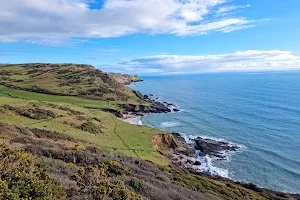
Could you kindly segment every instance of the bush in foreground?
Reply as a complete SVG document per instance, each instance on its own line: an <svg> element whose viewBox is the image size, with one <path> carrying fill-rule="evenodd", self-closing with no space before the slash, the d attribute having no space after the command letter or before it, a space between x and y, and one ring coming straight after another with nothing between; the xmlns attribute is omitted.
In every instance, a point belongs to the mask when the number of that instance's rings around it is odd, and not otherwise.
<svg viewBox="0 0 300 200"><path fill-rule="evenodd" d="M22 150L18 150L2 145L0 147L0 199L8 199L15 200L19 199L52 200L56 200L65 199L65 193L63 188L61 184L55 179L50 176L41 165L34 160L32 156L26 153Z"/></svg>

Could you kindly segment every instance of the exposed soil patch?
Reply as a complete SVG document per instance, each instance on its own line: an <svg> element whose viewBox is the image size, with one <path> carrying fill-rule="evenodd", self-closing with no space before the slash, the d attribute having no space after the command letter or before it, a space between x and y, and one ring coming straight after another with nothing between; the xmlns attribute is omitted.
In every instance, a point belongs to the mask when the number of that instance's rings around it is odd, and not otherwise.
<svg viewBox="0 0 300 200"><path fill-rule="evenodd" d="M154 148L155 150L159 150L161 147L165 147L169 149L170 147L170 149L174 149L178 147L178 146L172 135L173 134L158 134L154 136L152 140L153 144L154 144Z"/></svg>

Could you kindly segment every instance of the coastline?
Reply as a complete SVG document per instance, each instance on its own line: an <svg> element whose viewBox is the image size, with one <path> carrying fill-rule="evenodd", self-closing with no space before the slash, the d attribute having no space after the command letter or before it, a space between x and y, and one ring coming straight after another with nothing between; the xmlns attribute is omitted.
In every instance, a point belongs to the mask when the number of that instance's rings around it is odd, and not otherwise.
<svg viewBox="0 0 300 200"><path fill-rule="evenodd" d="M193 170L197 172L204 173L209 175L221 177L230 179L228 170L214 166L213 162L222 160L229 161L230 156L233 152L237 152L244 148L240 145L229 142L222 139L211 138L203 136L201 137L193 135L189 135L182 133L171 133L172 135L177 141L179 145L176 148L169 146L168 157L172 162L174 164L189 170ZM160 102L156 99L154 100L150 98L154 96L151 94L149 95L143 95L145 100L151 101L155 106L153 109L146 111L137 111L131 110L127 111L117 118L127 123L140 126L143 125L142 121L142 117L150 113L155 113L159 114L166 113L172 113L181 112L178 106L174 104L166 102Z"/></svg>
<svg viewBox="0 0 300 200"><path fill-rule="evenodd" d="M206 176L218 180L226 180L226 181L239 184L254 191L258 191L262 193L274 193L279 196L283 196L289 193L287 193L282 191L269 189L261 187L258 187L250 182L241 182L231 177L229 171L225 169L217 167L214 163L215 161L224 160L225 162L230 161L230 156L235 153L241 152L247 147L219 138L213 138L205 136L188 135L183 133L168 132L175 138L178 145L174 147L173 144L167 143L163 145L168 147L168 157L174 165L185 169L193 173L198 174L202 176ZM212 143L216 149L211 152L207 152L201 155L201 150L197 149L195 143L195 139L199 138L203 145L207 147L206 144ZM152 112L141 112L137 113L132 113L128 120L125 122L135 124L136 117L142 120L143 116L148 114ZM293 197L300 200L300 196L294 193ZM225 144L225 149L218 149L218 146L224 146ZM171 113L169 112L153 112L158 114L161 113ZM176 105L172 104L177 108L176 112L180 111ZM155 98L155 101L159 101L159 98ZM155 127L160 129L163 127ZM151 94L148 96L153 97ZM169 104L166 102L162 102L164 103ZM229 148L233 147L233 149ZM163 141L164 139L160 140Z"/></svg>

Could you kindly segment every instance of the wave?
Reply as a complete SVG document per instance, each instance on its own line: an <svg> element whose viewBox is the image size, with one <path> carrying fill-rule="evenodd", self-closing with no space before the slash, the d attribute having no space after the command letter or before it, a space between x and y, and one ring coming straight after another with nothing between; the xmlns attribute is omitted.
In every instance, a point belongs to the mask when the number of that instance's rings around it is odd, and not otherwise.
<svg viewBox="0 0 300 200"><path fill-rule="evenodd" d="M182 125L178 122L163 122L159 125L164 128L170 127L174 127Z"/></svg>
<svg viewBox="0 0 300 200"><path fill-rule="evenodd" d="M220 176L222 177L229 178L229 170L227 169L222 168L214 166L213 164L215 160L214 158L207 155L204 157L198 157L197 160L201 162L201 165L199 166L194 166L193 168L198 171L201 172L210 173L208 174Z"/></svg>

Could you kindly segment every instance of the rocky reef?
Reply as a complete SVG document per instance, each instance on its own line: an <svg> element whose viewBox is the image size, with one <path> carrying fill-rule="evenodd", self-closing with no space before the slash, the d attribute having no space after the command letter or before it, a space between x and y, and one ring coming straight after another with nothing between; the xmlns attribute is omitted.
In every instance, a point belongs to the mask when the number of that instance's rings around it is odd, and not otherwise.
<svg viewBox="0 0 300 200"><path fill-rule="evenodd" d="M215 140L209 139L205 139L200 137L196 137L198 138L194 139L195 143L195 149L200 151L200 156L207 156L205 155L213 156L221 158L223 158L226 156L225 154L231 151L236 151L240 149L240 147L236 145L234 145L228 142Z"/></svg>

